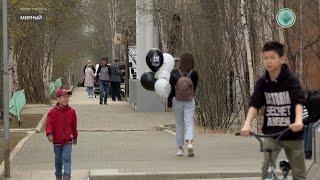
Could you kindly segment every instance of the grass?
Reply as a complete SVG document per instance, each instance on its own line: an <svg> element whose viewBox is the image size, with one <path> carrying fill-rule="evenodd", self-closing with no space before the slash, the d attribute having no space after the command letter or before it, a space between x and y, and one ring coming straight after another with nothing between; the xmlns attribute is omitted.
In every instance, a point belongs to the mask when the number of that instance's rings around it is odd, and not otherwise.
<svg viewBox="0 0 320 180"><path fill-rule="evenodd" d="M13 117L10 121L10 128L35 128L37 126L43 115L41 114L24 114L22 115L21 116L21 125L19 126L18 120L14 118ZM0 123L0 129L4 128L3 127L3 121L1 118Z"/></svg>
<svg viewBox="0 0 320 180"><path fill-rule="evenodd" d="M12 151L19 141L25 137L26 135L26 133L10 133L10 151ZM0 137L0 149L1 147L0 154L0 162L2 162L3 158L3 135L1 132Z"/></svg>

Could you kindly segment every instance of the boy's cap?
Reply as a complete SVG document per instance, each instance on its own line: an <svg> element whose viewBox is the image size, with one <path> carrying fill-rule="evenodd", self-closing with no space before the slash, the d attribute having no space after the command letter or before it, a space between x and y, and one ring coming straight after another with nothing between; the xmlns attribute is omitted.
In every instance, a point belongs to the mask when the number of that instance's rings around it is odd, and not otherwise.
<svg viewBox="0 0 320 180"><path fill-rule="evenodd" d="M63 89L59 89L58 91L57 89L56 96L56 97L60 97L66 95L66 94L71 95L72 95L72 92L69 90Z"/></svg>

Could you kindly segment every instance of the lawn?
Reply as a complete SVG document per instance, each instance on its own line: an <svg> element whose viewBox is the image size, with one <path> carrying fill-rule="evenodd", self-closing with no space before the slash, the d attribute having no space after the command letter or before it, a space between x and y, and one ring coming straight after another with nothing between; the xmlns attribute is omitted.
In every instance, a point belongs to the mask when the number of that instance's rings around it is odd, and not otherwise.
<svg viewBox="0 0 320 180"><path fill-rule="evenodd" d="M41 114L24 114L22 115L21 116L21 124L19 127L18 120L15 118L11 118L10 123L10 128L35 128L37 126L43 115ZM0 129L4 128L3 127L3 121L4 120L0 119Z"/></svg>
<svg viewBox="0 0 320 180"><path fill-rule="evenodd" d="M26 133L10 133L10 151L12 151L19 141L25 137L26 135ZM3 135L1 132L0 137L0 162L2 162L3 158Z"/></svg>

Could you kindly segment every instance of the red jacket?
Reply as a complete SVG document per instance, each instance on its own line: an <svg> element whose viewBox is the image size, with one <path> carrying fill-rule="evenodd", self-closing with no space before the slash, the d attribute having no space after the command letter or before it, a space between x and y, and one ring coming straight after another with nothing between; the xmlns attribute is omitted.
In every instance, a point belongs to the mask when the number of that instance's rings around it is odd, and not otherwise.
<svg viewBox="0 0 320 180"><path fill-rule="evenodd" d="M78 135L77 128L77 120L76 113L74 109L68 106L66 107L60 107L56 104L50 111L47 116L46 127L46 134L47 136L52 135L53 137L53 144L66 144L70 142L74 139L77 139Z"/></svg>

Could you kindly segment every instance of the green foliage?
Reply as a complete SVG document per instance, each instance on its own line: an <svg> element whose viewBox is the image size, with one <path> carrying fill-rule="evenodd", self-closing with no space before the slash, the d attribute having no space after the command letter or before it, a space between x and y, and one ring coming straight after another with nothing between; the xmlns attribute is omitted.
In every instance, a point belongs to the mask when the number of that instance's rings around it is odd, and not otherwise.
<svg viewBox="0 0 320 180"><path fill-rule="evenodd" d="M9 19L10 17L9 32L10 46L17 60L18 75L19 83L26 92L26 98L29 103L39 103L47 101L47 97L46 92L50 93L48 88L45 89L47 82L43 77L53 77L46 69L50 69L53 64L53 72L57 69L59 73L56 77L62 77L64 74L59 71L65 67L70 65L72 61L71 56L75 56L84 47L86 39L83 38L84 14L84 7L81 0L40 0L10 0L9 9ZM42 21L21 21L19 15L33 15L40 14L44 17Z"/></svg>

